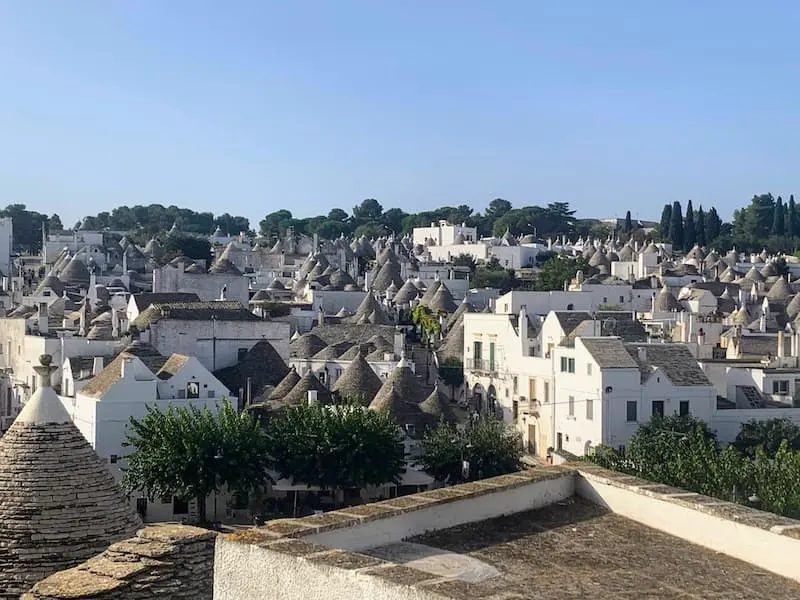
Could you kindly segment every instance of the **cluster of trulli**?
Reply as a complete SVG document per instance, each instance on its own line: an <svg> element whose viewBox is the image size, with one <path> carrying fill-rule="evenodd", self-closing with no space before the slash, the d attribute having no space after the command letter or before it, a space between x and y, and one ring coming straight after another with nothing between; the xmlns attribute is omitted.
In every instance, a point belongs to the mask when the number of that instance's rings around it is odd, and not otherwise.
<svg viewBox="0 0 800 600"><path fill-rule="evenodd" d="M0 599L16 599L37 582L53 573L73 567L102 552L112 543L131 537L142 524L105 465L73 423L50 384L50 378L55 368L49 355L42 355L36 370L40 379L38 388L0 441Z"/></svg>

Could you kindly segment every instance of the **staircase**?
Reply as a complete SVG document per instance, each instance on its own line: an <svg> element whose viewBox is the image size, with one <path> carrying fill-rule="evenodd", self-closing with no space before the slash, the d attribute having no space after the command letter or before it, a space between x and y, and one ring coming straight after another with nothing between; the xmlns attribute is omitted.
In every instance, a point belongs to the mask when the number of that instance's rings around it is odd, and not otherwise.
<svg viewBox="0 0 800 600"><path fill-rule="evenodd" d="M764 406L763 398L760 391L755 386L736 386L736 403L737 407L746 408L760 408Z"/></svg>

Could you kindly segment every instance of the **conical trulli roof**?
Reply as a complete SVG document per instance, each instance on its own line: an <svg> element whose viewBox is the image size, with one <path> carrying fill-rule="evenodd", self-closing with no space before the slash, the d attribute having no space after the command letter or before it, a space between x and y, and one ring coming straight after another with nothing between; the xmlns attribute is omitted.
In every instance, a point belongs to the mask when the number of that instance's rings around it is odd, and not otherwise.
<svg viewBox="0 0 800 600"><path fill-rule="evenodd" d="M300 380L300 377L297 372L295 367L293 366L288 373L278 384L268 398L270 400L280 400L288 394L290 393Z"/></svg>
<svg viewBox="0 0 800 600"><path fill-rule="evenodd" d="M414 284L412 279L408 279L400 288L393 298L394 303L400 305L408 304L413 300L419 296L419 289Z"/></svg>
<svg viewBox="0 0 800 600"><path fill-rule="evenodd" d="M367 362L360 352L350 363L336 382L332 390L339 393L342 397L358 397L363 398L364 404L369 405L383 384L381 380Z"/></svg>
<svg viewBox="0 0 800 600"><path fill-rule="evenodd" d="M436 279L427 289L420 300L420 304L427 307L433 299L436 293L442 284L440 280Z"/></svg>
<svg viewBox="0 0 800 600"><path fill-rule="evenodd" d="M434 311L442 312L450 314L455 312L458 308L454 301L452 295L446 285L441 284L428 305L428 308Z"/></svg>
<svg viewBox="0 0 800 600"><path fill-rule="evenodd" d="M654 312L668 312L677 311L681 308L678 302L672 293L666 285L664 285L656 296L653 307Z"/></svg>
<svg viewBox="0 0 800 600"><path fill-rule="evenodd" d="M464 355L464 325L462 317L452 328L445 337L441 345L437 351L437 357L441 362L449 358L456 358L463 361Z"/></svg>
<svg viewBox="0 0 800 600"><path fill-rule="evenodd" d="M771 300L786 300L793 293L787 281L784 277L780 277L771 287L766 297Z"/></svg>
<svg viewBox="0 0 800 600"><path fill-rule="evenodd" d="M786 305L786 312L787 316L793 319L800 314L800 293L794 295L790 302Z"/></svg>
<svg viewBox="0 0 800 600"><path fill-rule="evenodd" d="M437 385L433 391L419 406L420 410L428 417L429 422L428 426L435 426L441 419L452 424L458 420L455 413L447 400L440 392Z"/></svg>
<svg viewBox="0 0 800 600"><path fill-rule="evenodd" d="M416 406L426 398L427 394L408 365L404 357L386 380L370 404L370 408L374 410L393 410L392 406L398 399L392 396L396 395L405 403Z"/></svg>
<svg viewBox="0 0 800 600"><path fill-rule="evenodd" d="M290 343L290 355L293 357L309 359L329 345L325 342L314 333L306 333Z"/></svg>
<svg viewBox="0 0 800 600"><path fill-rule="evenodd" d="M58 571L71 568L104 551L110 544L133 536L142 525L109 471L74 424L50 385L51 356L43 355L36 369L40 376L40 385L10 428L0 440L0 599L17 599L37 582Z"/></svg>
<svg viewBox="0 0 800 600"><path fill-rule="evenodd" d="M310 369L298 382L290 392L278 401L278 403L285 406L292 405L298 405L307 400L309 391L317 391L317 401L323 404L330 404L330 393L321 383Z"/></svg>
<svg viewBox="0 0 800 600"><path fill-rule="evenodd" d="M450 315L447 319L445 323L445 331L449 331L451 329L458 323L464 313L470 313L474 312L472 305L468 302L465 295L465 297L454 313Z"/></svg>

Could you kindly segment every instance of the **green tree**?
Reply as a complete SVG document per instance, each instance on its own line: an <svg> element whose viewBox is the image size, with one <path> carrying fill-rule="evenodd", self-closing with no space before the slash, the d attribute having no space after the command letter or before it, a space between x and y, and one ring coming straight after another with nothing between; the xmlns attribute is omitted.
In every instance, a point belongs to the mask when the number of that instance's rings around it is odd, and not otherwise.
<svg viewBox="0 0 800 600"><path fill-rule="evenodd" d="M454 266L464 266L469 267L471 273L476 272L477 264L474 257L469 254L465 254L461 253L452 260Z"/></svg>
<svg viewBox="0 0 800 600"><path fill-rule="evenodd" d="M691 198L687 203L687 204L684 222L684 238L683 245L686 250L693 248L696 242L695 219Z"/></svg>
<svg viewBox="0 0 800 600"><path fill-rule="evenodd" d="M438 371L439 378L447 385L451 388L452 396L455 397L455 390L463 384L465 379L464 374L464 366L462 360L456 357L448 357L439 364Z"/></svg>
<svg viewBox="0 0 800 600"><path fill-rule="evenodd" d="M787 418L777 418L765 420L752 420L742 425L733 445L739 452L752 459L756 457L756 449L761 447L769 458L774 458L783 441L787 442L789 448L794 451L800 450L800 427Z"/></svg>
<svg viewBox="0 0 800 600"><path fill-rule="evenodd" d="M49 219L48 224L48 232L57 232L63 230L63 225L59 215L54 213Z"/></svg>
<svg viewBox="0 0 800 600"><path fill-rule="evenodd" d="M512 203L502 198L496 198L490 202L485 212L485 217L491 221L495 221L503 216L512 210Z"/></svg>
<svg viewBox="0 0 800 600"><path fill-rule="evenodd" d="M680 202L676 201L673 204L671 212L670 231L670 238L675 249L680 250L684 248L684 231L682 210Z"/></svg>
<svg viewBox="0 0 800 600"><path fill-rule="evenodd" d="M536 289L542 291L562 291L565 285L575 277L578 270L583 270L585 274L589 268L587 260L581 256L570 258L557 256L545 262L536 275Z"/></svg>
<svg viewBox="0 0 800 600"><path fill-rule="evenodd" d="M659 228L660 232L662 236L665 240L670 239L670 229L672 209L672 205L668 203L664 207L662 211Z"/></svg>
<svg viewBox="0 0 800 600"><path fill-rule="evenodd" d="M12 204L0 211L0 217L10 217L12 221L13 247L14 251L25 253L38 253L42 246L42 231L48 220L46 215L27 209L25 204Z"/></svg>
<svg viewBox="0 0 800 600"><path fill-rule="evenodd" d="M517 279L515 271L511 269L497 268L495 269L483 266L477 267L471 282L472 287L477 289L488 288L496 288L502 293L506 293L511 290L516 289L521 285L521 281Z"/></svg>
<svg viewBox="0 0 800 600"><path fill-rule="evenodd" d="M194 235L188 235L181 234L166 236L164 244L164 254L162 262L166 263L178 256L182 255L195 260L204 260L208 263L211 259L211 246L210 242L207 238Z"/></svg>
<svg viewBox="0 0 800 600"><path fill-rule="evenodd" d="M391 208L384 212L380 220L380 221L388 230L398 234L402 232L403 226L403 220L409 215L399 208Z"/></svg>
<svg viewBox="0 0 800 600"><path fill-rule="evenodd" d="M289 406L270 419L267 432L269 452L280 475L298 482L327 489L349 489L398 481L404 470L405 453L402 434L397 425L387 413L372 411L356 403L334 406L325 406L318 403Z"/></svg>
<svg viewBox="0 0 800 600"><path fill-rule="evenodd" d="M432 341L436 340L441 330L441 323L439 319L428 307L419 304L411 310L412 322L420 328L423 340Z"/></svg>
<svg viewBox="0 0 800 600"><path fill-rule="evenodd" d="M798 219L795 201L792 193L789 199L787 210L786 229L787 236L791 238L798 235Z"/></svg>
<svg viewBox="0 0 800 600"><path fill-rule="evenodd" d="M785 215L782 197L780 195L776 201L773 211L773 218L771 230L772 235L781 236L785 234Z"/></svg>
<svg viewBox="0 0 800 600"><path fill-rule="evenodd" d="M721 218L719 217L715 207L711 207L705 217L706 237L708 243L710 244L720 236L723 224Z"/></svg>
<svg viewBox="0 0 800 600"><path fill-rule="evenodd" d="M513 426L493 417L481 417L469 422L463 429L443 422L426 433L422 445L422 453L418 461L423 470L439 481L445 482L451 485L510 473L520 469L523 448L520 434Z"/></svg>
<svg viewBox="0 0 800 600"><path fill-rule="evenodd" d="M294 220L291 211L283 209L268 214L259 222L260 234L268 238L279 238L284 236L288 228L293 226Z"/></svg>
<svg viewBox="0 0 800 600"><path fill-rule="evenodd" d="M331 221L337 221L343 223L347 222L349 220L349 216L346 211L340 208L332 208L328 214L327 219Z"/></svg>
<svg viewBox="0 0 800 600"><path fill-rule="evenodd" d="M625 220L623 228L624 233L630 234L633 230L633 226L630 209L626 213Z"/></svg>
<svg viewBox="0 0 800 600"><path fill-rule="evenodd" d="M379 221L383 213L383 209L381 205L377 200L371 198L363 200L359 205L353 207L353 216L356 221Z"/></svg>
<svg viewBox="0 0 800 600"><path fill-rule="evenodd" d="M695 227L696 239L697 243L702 247L706 246L707 242L705 227L705 215L701 204L698 210L695 214Z"/></svg>
<svg viewBox="0 0 800 600"><path fill-rule="evenodd" d="M126 441L123 446L132 450L125 458L126 464L122 486L130 493L141 490L151 497L176 496L185 500L196 499L200 519L205 520L206 497L225 488L240 495L264 487L268 479L267 471L268 463L267 440L260 426L249 413L239 413L226 400L215 415L205 407L201 409L193 405L182 407L168 406L165 411L151 406L141 421L131 418Z"/></svg>
<svg viewBox="0 0 800 600"><path fill-rule="evenodd" d="M226 212L215 218L213 224L215 228L218 226L225 233L230 236L234 236L243 233L247 234L250 230L249 220L245 217L237 216L233 216Z"/></svg>

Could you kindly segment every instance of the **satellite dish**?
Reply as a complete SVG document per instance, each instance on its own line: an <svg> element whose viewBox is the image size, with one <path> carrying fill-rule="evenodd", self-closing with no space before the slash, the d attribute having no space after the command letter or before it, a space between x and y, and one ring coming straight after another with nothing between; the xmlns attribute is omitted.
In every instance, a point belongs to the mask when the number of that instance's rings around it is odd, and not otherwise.
<svg viewBox="0 0 800 600"><path fill-rule="evenodd" d="M602 321L602 333L609 336L614 335L616 328L617 320L612 317L610 317Z"/></svg>

